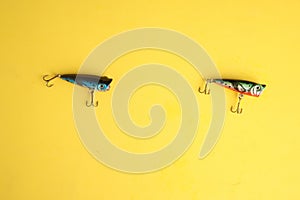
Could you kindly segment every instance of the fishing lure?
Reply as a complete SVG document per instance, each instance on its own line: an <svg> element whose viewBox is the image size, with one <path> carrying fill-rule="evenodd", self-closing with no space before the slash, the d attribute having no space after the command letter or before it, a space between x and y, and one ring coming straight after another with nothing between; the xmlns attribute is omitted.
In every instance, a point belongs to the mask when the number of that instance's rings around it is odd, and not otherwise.
<svg viewBox="0 0 300 200"><path fill-rule="evenodd" d="M91 96L91 100L89 104L86 100L86 106L90 107L91 106L96 107L98 106L98 102L97 100L95 104L94 101L94 91L100 91L104 92L109 90L110 88L110 83L114 80L105 76L100 76L84 74L57 74L50 78L46 78L50 76L48 75L43 76L43 80L46 82L46 86L48 87L52 87L53 85L54 84L49 84L49 82L56 78L60 78L71 83L87 88L88 88Z"/></svg>
<svg viewBox="0 0 300 200"><path fill-rule="evenodd" d="M244 80L226 79L207 79L206 82L204 90L202 92L200 86L198 91L201 93L208 94L211 92L208 88L208 83L214 83L226 88L234 91L238 93L239 93L238 98L237 108L234 110L232 105L231 108L231 112L240 114L241 112L242 114L242 108L240 108L240 103L245 94L246 95L257 97L261 95L266 86L267 85Z"/></svg>

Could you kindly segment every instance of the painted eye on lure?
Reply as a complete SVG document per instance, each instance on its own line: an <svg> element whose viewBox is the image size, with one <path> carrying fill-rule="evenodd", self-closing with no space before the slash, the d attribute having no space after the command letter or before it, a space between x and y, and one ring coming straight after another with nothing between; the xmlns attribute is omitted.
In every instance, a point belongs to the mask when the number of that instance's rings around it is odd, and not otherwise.
<svg viewBox="0 0 300 200"><path fill-rule="evenodd" d="M204 90L201 90L200 86L198 91L201 93L207 94L211 93L208 87L208 83L214 83L219 85L223 87L234 91L238 93L239 94L238 99L237 108L234 110L232 106L231 108L231 112L240 114L241 112L242 114L242 108L240 108L240 102L244 95L252 96L257 97L261 95L263 91L266 87L266 85L244 80L226 79L207 79L206 81Z"/></svg>
<svg viewBox="0 0 300 200"><path fill-rule="evenodd" d="M98 106L98 102L97 100L94 104L94 91L100 91L104 92L109 90L110 88L110 83L114 80L105 76L100 76L84 74L57 74L57 75L50 77L52 78L46 78L50 76L48 75L43 76L43 80L46 82L46 86L48 87L52 87L53 85L54 84L49 84L52 80L56 78L60 78L71 83L87 88L89 91L91 96L91 100L90 103L86 102L86 106L90 107L91 106L96 107Z"/></svg>

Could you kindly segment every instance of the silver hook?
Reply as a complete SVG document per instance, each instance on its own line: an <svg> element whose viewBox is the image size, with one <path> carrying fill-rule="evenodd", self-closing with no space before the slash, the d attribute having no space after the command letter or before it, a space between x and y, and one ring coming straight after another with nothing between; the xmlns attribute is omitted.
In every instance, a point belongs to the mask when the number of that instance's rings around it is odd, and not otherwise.
<svg viewBox="0 0 300 200"><path fill-rule="evenodd" d="M43 79L46 83L47 88L48 87L52 87L53 85L54 84L49 84L50 81L56 78L61 76L62 75L58 74L56 75L51 78L47 79L46 77L50 76L49 75L45 75L44 74Z"/></svg>
<svg viewBox="0 0 300 200"><path fill-rule="evenodd" d="M234 113L241 114L243 110L244 109L240 108L240 103L242 99L244 96L243 94L239 93L237 107L234 111L233 108L233 106L231 106L231 112Z"/></svg>
<svg viewBox="0 0 300 200"><path fill-rule="evenodd" d="M206 82L205 85L205 87L203 91L202 92L200 87L199 86L198 91L200 93L202 93L207 95L210 94L210 89L208 87L208 83L212 82L209 80L211 79L208 79L204 82Z"/></svg>
<svg viewBox="0 0 300 200"><path fill-rule="evenodd" d="M87 100L86 102L86 106L89 107L94 106L92 107L97 107L98 106L98 102L97 100L94 105L94 101L94 90L90 90L91 101L89 104Z"/></svg>

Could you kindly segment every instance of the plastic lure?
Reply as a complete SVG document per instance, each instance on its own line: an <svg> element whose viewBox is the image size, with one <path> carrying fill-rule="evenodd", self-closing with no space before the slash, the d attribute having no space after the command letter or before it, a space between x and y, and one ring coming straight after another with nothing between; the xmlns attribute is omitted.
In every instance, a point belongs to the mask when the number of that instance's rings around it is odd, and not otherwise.
<svg viewBox="0 0 300 200"><path fill-rule="evenodd" d="M56 78L60 78L71 83L87 88L89 90L91 97L91 101L89 102L85 102L88 107L92 106L96 107L98 106L98 102L97 100L94 104L94 91L100 91L104 92L109 90L110 88L110 83L114 80L105 76L100 76L84 74L58 74L53 76L50 78L46 78L50 76L48 75L43 76L43 79L46 83L47 88L48 87L52 87L53 85L54 84L49 84L52 80Z"/></svg>
<svg viewBox="0 0 300 200"><path fill-rule="evenodd" d="M242 114L242 108L240 108L240 102L244 95L247 95L257 97L261 95L263 91L266 87L266 85L244 80L226 79L207 79L206 82L205 87L203 91L202 92L200 86L199 88L199 92L201 93L208 94L211 92L208 88L208 83L214 83L219 85L223 87L234 91L238 93L239 93L238 98L237 108L234 110L232 106L231 108L231 112L240 114L241 112Z"/></svg>

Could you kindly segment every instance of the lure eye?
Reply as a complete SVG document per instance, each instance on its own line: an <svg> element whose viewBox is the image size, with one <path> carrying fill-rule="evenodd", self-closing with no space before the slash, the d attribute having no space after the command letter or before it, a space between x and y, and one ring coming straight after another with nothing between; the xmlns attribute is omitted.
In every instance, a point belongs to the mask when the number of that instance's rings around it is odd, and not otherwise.
<svg viewBox="0 0 300 200"><path fill-rule="evenodd" d="M105 84L99 84L98 86L98 90L104 90L106 88Z"/></svg>
<svg viewBox="0 0 300 200"><path fill-rule="evenodd" d="M255 90L259 91L260 89L261 91L261 88L258 84L256 87L255 85Z"/></svg>
<svg viewBox="0 0 300 200"><path fill-rule="evenodd" d="M260 95L263 89L261 85L254 85L251 89L251 94L258 96Z"/></svg>

